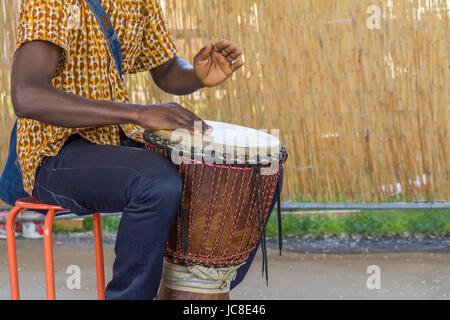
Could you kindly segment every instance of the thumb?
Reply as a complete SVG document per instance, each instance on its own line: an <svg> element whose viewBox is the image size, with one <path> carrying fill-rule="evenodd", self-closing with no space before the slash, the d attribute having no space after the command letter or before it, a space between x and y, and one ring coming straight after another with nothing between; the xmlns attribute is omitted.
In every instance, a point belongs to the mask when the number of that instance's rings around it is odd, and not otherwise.
<svg viewBox="0 0 450 320"><path fill-rule="evenodd" d="M213 51L214 46L212 42L209 42L208 44L201 49L197 55L197 58L201 60L207 60L211 55Z"/></svg>

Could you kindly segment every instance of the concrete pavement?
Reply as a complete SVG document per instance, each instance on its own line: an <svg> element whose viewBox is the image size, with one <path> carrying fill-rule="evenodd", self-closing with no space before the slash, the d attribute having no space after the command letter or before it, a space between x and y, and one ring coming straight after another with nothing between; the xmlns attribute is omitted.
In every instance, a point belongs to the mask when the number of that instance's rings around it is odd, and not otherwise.
<svg viewBox="0 0 450 320"><path fill-rule="evenodd" d="M450 299L450 252L368 253L337 254L304 253L292 251L284 252L281 258L275 249L269 249L269 287L261 276L261 256L258 254L247 278L232 294L233 299L397 299ZM57 299L96 299L96 285L93 244L86 241L69 241L65 238L54 241ZM33 240L17 239L21 295L23 299L45 299L44 265L42 240ZM9 299L9 278L6 245L6 241L0 241L0 299ZM78 265L81 271L81 289L68 290L66 283L69 276L66 272L69 265ZM368 290L366 283L368 278L367 268L372 265L379 266L381 273L381 289ZM106 280L110 279L114 254L111 240L104 243Z"/></svg>

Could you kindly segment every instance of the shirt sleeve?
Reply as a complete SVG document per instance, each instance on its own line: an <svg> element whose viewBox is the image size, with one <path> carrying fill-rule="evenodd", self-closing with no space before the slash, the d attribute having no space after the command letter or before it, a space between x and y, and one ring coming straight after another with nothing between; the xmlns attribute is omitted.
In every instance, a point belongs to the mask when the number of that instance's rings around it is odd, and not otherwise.
<svg viewBox="0 0 450 320"><path fill-rule="evenodd" d="M170 32L161 6L158 0L149 0L148 9L148 20L145 25L143 38L140 53L129 73L134 73L148 71L163 64L172 58L177 54L178 50L176 43Z"/></svg>
<svg viewBox="0 0 450 320"><path fill-rule="evenodd" d="M61 56L57 70L57 75L62 71L66 63L69 52L70 38L70 28L74 23L72 20L78 17L72 13L76 12L72 4L73 0L66 0L62 1L54 0L23 0L21 6L18 23L16 50L20 48L25 43L37 40L48 41L62 48L64 52Z"/></svg>

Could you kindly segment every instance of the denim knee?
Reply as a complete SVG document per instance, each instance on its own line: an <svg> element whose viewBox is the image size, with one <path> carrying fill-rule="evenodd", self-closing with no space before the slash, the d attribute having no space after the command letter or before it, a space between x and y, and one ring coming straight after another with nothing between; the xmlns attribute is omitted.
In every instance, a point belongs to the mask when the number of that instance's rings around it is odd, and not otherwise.
<svg viewBox="0 0 450 320"><path fill-rule="evenodd" d="M126 209L134 211L138 208L142 211L149 211L156 212L162 219L172 221L176 214L181 203L182 193L182 180L176 168L165 167L158 170L153 170L143 171L137 174L133 180L129 184L126 191L129 203Z"/></svg>

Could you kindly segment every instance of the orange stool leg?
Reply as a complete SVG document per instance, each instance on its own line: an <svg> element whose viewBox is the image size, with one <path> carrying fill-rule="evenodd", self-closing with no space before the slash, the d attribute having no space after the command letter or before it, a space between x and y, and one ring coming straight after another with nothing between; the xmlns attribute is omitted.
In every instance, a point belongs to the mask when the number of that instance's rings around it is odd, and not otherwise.
<svg viewBox="0 0 450 320"><path fill-rule="evenodd" d="M105 284L104 265L103 246L102 235L102 231L101 214L97 212L93 216L93 227L94 231L95 251L96 267L97 281L97 290L98 300L105 300Z"/></svg>
<svg viewBox="0 0 450 320"><path fill-rule="evenodd" d="M56 215L56 210L52 209L47 212L44 224L44 244L45 266L46 281L47 295L47 300L56 300L55 290L54 269L53 253L52 234L52 227L55 215Z"/></svg>
<svg viewBox="0 0 450 320"><path fill-rule="evenodd" d="M15 222L16 216L24 209L18 206L14 206L8 215L7 220L6 226L7 232L7 237L8 257L10 274L11 298L13 300L19 300L20 298L19 287L18 272L17 257L15 235Z"/></svg>

